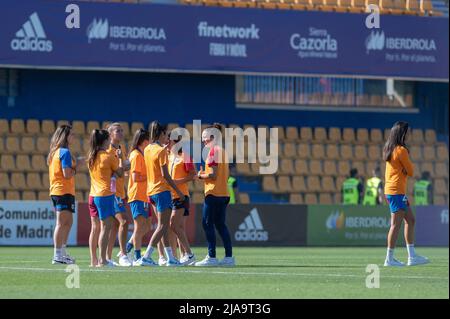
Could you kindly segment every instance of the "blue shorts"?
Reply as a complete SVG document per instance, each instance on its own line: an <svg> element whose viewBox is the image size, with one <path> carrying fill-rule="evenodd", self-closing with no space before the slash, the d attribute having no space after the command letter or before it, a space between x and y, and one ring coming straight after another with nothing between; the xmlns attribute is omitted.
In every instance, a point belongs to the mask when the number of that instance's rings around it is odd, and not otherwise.
<svg viewBox="0 0 450 319"><path fill-rule="evenodd" d="M149 201L156 206L156 211L160 213L161 213L167 210L172 210L172 203L171 192L169 191L165 191L160 193L153 195L149 197Z"/></svg>
<svg viewBox="0 0 450 319"><path fill-rule="evenodd" d="M133 218L133 219L137 219L138 216L142 216L146 218L150 217L149 216L149 207L147 202L137 200L129 203Z"/></svg>
<svg viewBox="0 0 450 319"><path fill-rule="evenodd" d="M115 195L111 195L109 196L103 196L93 197L93 201L97 209L100 220L103 220L109 217L114 217L115 215Z"/></svg>
<svg viewBox="0 0 450 319"><path fill-rule="evenodd" d="M122 198L118 197L119 196L114 196L115 198L114 205L114 209L115 213L125 213L126 211L125 204Z"/></svg>
<svg viewBox="0 0 450 319"><path fill-rule="evenodd" d="M386 195L386 199L389 205L391 214L392 213L396 213L400 210L404 210L406 213L408 210L410 205L406 195L400 194L398 195Z"/></svg>

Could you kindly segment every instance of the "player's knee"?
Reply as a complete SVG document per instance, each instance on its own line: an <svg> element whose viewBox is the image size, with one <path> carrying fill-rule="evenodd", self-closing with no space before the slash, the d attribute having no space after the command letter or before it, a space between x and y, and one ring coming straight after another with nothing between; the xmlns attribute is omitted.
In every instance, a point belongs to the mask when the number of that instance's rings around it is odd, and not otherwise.
<svg viewBox="0 0 450 319"><path fill-rule="evenodd" d="M391 228L397 231L400 230L401 226L401 222L394 222L391 224Z"/></svg>
<svg viewBox="0 0 450 319"><path fill-rule="evenodd" d="M168 230L169 228L169 223L162 223L158 225L157 229L158 231L162 231L164 232Z"/></svg>
<svg viewBox="0 0 450 319"><path fill-rule="evenodd" d="M128 226L128 221L126 219L122 219L120 220L119 221L119 227L124 227Z"/></svg>
<svg viewBox="0 0 450 319"><path fill-rule="evenodd" d="M217 222L214 224L215 228L219 231L222 231L224 229L225 225L223 222Z"/></svg>
<svg viewBox="0 0 450 319"><path fill-rule="evenodd" d="M177 226L174 220L171 220L169 226L169 227L172 231L176 233L178 230Z"/></svg>
<svg viewBox="0 0 450 319"><path fill-rule="evenodd" d="M409 217L407 220L406 218L406 223L410 226L414 226L416 222L415 218L416 217L413 216Z"/></svg>

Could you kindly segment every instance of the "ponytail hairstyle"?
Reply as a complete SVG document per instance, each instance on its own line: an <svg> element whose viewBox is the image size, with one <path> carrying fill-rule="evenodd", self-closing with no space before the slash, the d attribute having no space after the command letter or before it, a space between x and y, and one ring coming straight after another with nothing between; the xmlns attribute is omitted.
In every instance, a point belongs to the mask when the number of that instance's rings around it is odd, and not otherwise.
<svg viewBox="0 0 450 319"><path fill-rule="evenodd" d="M88 168L92 168L96 159L97 155L101 149L106 140L109 138L109 134L107 130L101 129L94 129L91 133L90 138L90 142L87 158Z"/></svg>
<svg viewBox="0 0 450 319"><path fill-rule="evenodd" d="M148 142L150 139L150 134L148 130L141 128L137 130L136 130L131 143L129 154L131 154L131 152L137 149L143 142L147 140Z"/></svg>
<svg viewBox="0 0 450 319"><path fill-rule="evenodd" d="M182 139L182 135L178 135L176 139L173 139L174 144L175 143L179 143ZM178 151L178 155L181 155L183 151L181 146Z"/></svg>
<svg viewBox="0 0 450 319"><path fill-rule="evenodd" d="M211 125L206 128L214 128L218 130L222 133L223 133L223 125L219 123L215 123Z"/></svg>
<svg viewBox="0 0 450 319"><path fill-rule="evenodd" d="M49 153L47 159L47 163L49 166L55 153L59 148L68 148L68 138L72 130L72 126L68 125L60 125L56 130L51 138L50 147Z"/></svg>
<svg viewBox="0 0 450 319"><path fill-rule="evenodd" d="M150 125L150 139L152 143L154 143L159 139L162 134L167 132L168 127L165 123L164 125L159 123L158 121L152 121Z"/></svg>
<svg viewBox="0 0 450 319"><path fill-rule="evenodd" d="M383 160L387 161L387 162L391 160L394 149L398 146L404 147L409 151L406 145L405 141L407 133L409 129L409 124L403 121L399 121L394 123L383 149Z"/></svg>

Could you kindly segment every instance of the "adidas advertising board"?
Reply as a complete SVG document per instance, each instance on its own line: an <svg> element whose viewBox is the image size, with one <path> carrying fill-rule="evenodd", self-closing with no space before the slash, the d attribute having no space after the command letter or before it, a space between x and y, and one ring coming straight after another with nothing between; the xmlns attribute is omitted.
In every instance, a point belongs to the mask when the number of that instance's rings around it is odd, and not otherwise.
<svg viewBox="0 0 450 319"><path fill-rule="evenodd" d="M33 12L29 17L23 24L20 29L16 33L14 39L11 40L11 49L14 51L22 51L45 52L51 52L53 49L53 43L48 39L46 34L42 23L37 12Z"/></svg>
<svg viewBox="0 0 450 319"><path fill-rule="evenodd" d="M269 234L264 228L261 221L257 208L253 208L250 213L245 219L239 226L238 230L234 234L234 239L237 241L269 241Z"/></svg>
<svg viewBox="0 0 450 319"><path fill-rule="evenodd" d="M234 246L302 246L306 244L306 221L307 209L305 205L279 205L267 204L269 205L234 204L227 207L226 223L228 227L232 241ZM206 244L205 234L202 227L196 227L196 245L202 245ZM202 215L197 213L196 223L201 226L202 220ZM222 245L222 241L217 233L217 242L218 246ZM202 211L202 206L198 204L197 211Z"/></svg>
<svg viewBox="0 0 450 319"><path fill-rule="evenodd" d="M59 69L106 70L201 72L214 73L257 73L295 75L311 75L326 74L339 76L351 74L366 77L400 77L406 79L419 79L448 81L449 75L448 19L440 18L426 19L422 17L395 15L383 15L380 29L366 29L359 14L344 15L315 11L296 12L287 10L246 10L232 9L233 15L223 8L195 6L166 6L152 3L145 11L142 6L108 2L80 2L81 14L81 24L79 29L68 29L64 24L66 1L32 0L1 0L0 5L0 67L55 67Z"/></svg>

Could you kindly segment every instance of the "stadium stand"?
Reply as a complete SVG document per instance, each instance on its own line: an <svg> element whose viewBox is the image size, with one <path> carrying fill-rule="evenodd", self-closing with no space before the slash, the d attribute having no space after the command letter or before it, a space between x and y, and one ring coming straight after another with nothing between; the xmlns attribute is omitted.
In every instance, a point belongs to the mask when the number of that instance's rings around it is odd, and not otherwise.
<svg viewBox="0 0 450 319"><path fill-rule="evenodd" d="M247 8L280 9L304 10L337 12L342 13L364 13L367 6L371 4L377 5L380 9L380 14L413 15L442 16L445 12L433 9L435 1L427 0L180 0L180 3L191 5L198 5L226 7ZM445 10L445 6L439 6Z"/></svg>
<svg viewBox="0 0 450 319"><path fill-rule="evenodd" d="M383 130L379 129L350 128L300 127L289 126L280 128L279 140L280 144L280 154L279 169L276 174L263 176L259 174L260 163L240 163L236 165L238 182L240 191L239 198L242 203L258 201L266 202L315 203L326 204L340 202L340 192L342 183L351 168L357 168L360 176L367 177L378 164L384 171L385 164L380 161L384 141ZM49 147L49 140L57 123L50 120L39 121L32 119L26 120L16 119L10 120L0 119L0 198L11 199L29 199L48 200L48 170L46 159ZM429 171L436 189L435 196L436 203L448 203L448 185L449 177L447 144L438 141L435 130L427 130L413 129L410 153L416 167L415 178L419 178L422 171ZM90 130L103 126L108 123L73 121L72 124L76 133L72 149L75 157L83 156L87 150ZM90 184L86 165L79 161L76 174L77 196L78 201L87 201ZM194 204L203 202L202 183L197 181L190 185ZM126 136L125 145L128 145L135 130L144 126L143 123L123 123ZM409 179L409 195L411 198L415 179ZM177 123L170 123L170 129L176 127ZM185 128L192 130L192 123ZM67 120L58 123L69 123ZM385 136L390 130L385 130Z"/></svg>
<svg viewBox="0 0 450 319"><path fill-rule="evenodd" d="M186 5L218 6L228 8L232 7L237 8L254 8L269 9L292 10L325 11L343 13L364 13L367 6L371 4L377 5L380 9L381 14L405 15L436 16L448 16L448 4L441 0L178 0L178 3ZM152 0L84 0L87 1L125 3L148 3Z"/></svg>

